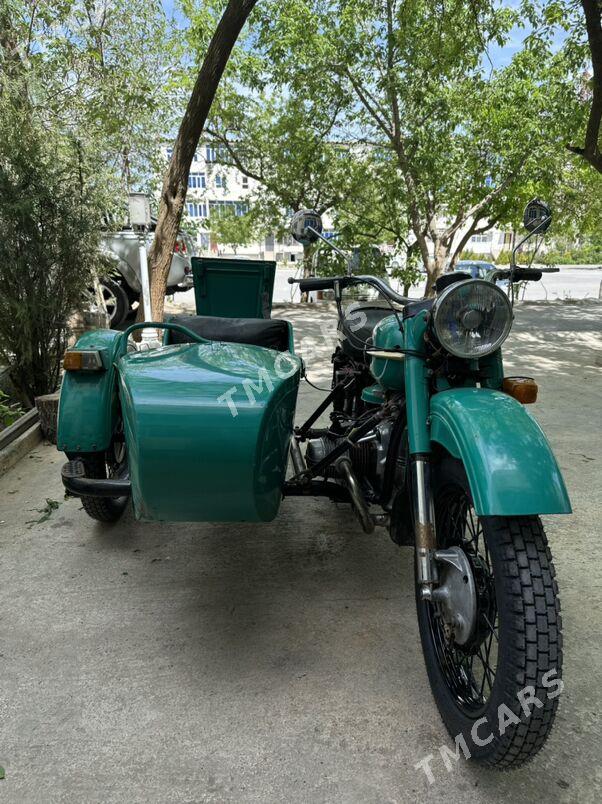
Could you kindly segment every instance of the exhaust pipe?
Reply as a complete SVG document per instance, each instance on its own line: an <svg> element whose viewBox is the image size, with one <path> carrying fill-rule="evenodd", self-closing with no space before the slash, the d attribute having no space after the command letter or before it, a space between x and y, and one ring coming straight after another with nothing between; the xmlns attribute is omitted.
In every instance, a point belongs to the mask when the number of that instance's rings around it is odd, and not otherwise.
<svg viewBox="0 0 602 804"><path fill-rule="evenodd" d="M307 467L298 442L297 438L293 435L290 442L290 453L295 475L302 475L307 469Z"/></svg>
<svg viewBox="0 0 602 804"><path fill-rule="evenodd" d="M361 525L365 533L369 534L373 533L375 526L375 522L369 511L364 499L359 483L352 467L351 462L348 457L341 457L337 463L337 468L342 475L348 489L355 510L358 516Z"/></svg>

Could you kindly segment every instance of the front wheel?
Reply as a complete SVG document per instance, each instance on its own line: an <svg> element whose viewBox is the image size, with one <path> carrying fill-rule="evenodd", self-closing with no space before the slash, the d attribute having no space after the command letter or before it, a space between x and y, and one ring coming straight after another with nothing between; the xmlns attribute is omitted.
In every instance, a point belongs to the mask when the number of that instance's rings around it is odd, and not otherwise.
<svg viewBox="0 0 602 804"><path fill-rule="evenodd" d="M460 462L447 458L440 463L434 484L438 553L439 585L432 602L417 598L417 612L423 650L431 688L444 723L456 744L455 753L498 768L518 767L532 758L543 746L552 727L562 686L562 636L555 573L545 533L539 517L478 517L474 511L466 475Z"/></svg>

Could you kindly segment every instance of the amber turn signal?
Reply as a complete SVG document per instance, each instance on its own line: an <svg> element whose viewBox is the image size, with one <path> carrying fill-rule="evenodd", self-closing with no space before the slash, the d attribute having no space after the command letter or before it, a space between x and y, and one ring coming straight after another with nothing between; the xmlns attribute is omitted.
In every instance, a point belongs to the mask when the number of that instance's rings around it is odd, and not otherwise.
<svg viewBox="0 0 602 804"><path fill-rule="evenodd" d="M96 371L104 369L100 353L97 351L86 351L70 350L65 353L63 361L63 368L67 371L77 371L81 370Z"/></svg>
<svg viewBox="0 0 602 804"><path fill-rule="evenodd" d="M523 404L531 404L536 402L538 394L538 385L532 378L522 377L509 377L504 379L503 384L503 391L511 396Z"/></svg>

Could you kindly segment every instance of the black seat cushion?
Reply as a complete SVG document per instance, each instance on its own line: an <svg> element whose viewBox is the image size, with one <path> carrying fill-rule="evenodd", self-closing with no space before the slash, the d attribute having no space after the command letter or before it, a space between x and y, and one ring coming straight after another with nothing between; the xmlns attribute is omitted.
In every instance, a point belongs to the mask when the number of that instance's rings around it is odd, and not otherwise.
<svg viewBox="0 0 602 804"><path fill-rule="evenodd" d="M287 321L274 319L230 318L204 316L174 315L167 321L179 324L189 329L207 340L251 344L280 351L287 351L289 347L289 327ZM169 331L168 344L179 344L191 342L191 339L184 334L176 331Z"/></svg>

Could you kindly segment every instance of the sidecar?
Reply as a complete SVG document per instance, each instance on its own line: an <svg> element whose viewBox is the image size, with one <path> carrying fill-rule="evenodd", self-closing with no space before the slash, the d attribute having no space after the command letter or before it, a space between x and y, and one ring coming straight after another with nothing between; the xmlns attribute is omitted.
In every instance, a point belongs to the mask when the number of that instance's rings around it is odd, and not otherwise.
<svg viewBox="0 0 602 804"><path fill-rule="evenodd" d="M89 514L100 509L108 514L97 519L111 519L111 509L99 505L107 499L118 509L131 496L135 517L146 520L193 521L270 521L276 516L281 500L302 363L294 351L292 326L281 319L201 316L176 316L159 326L165 331L162 345L146 351L134 351L127 338L139 325L134 325L122 332L104 330L84 334L66 355L58 422L58 447L69 459L62 472L67 491L81 497Z"/></svg>

